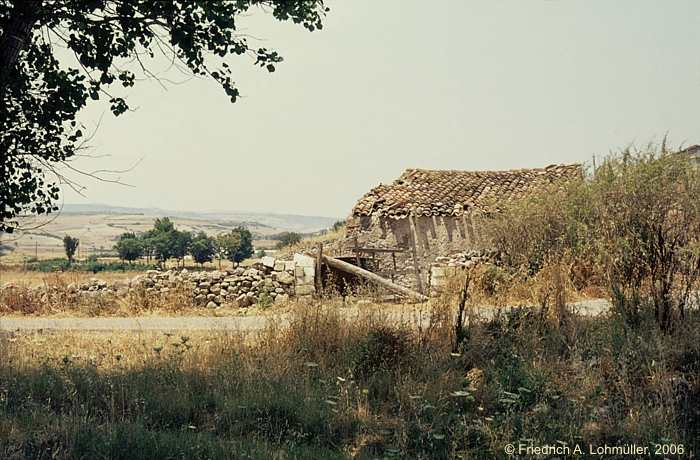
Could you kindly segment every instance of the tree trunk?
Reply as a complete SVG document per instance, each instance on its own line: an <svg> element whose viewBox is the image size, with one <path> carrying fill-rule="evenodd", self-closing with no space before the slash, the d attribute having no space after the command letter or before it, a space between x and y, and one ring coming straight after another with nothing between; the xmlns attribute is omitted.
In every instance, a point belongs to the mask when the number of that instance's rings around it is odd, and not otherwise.
<svg viewBox="0 0 700 460"><path fill-rule="evenodd" d="M4 97L7 84L12 71L17 61L19 54L31 39L32 29L38 18L38 9L41 5L41 0L14 0L14 6L4 27L3 33L0 39L0 101Z"/></svg>

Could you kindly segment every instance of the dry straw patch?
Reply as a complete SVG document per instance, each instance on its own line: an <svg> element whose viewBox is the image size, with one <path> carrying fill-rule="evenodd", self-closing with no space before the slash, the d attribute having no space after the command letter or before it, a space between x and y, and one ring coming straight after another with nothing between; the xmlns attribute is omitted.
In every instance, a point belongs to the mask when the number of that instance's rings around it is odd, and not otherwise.
<svg viewBox="0 0 700 460"><path fill-rule="evenodd" d="M0 271L0 285L9 283L28 287L47 286L66 286L72 283L77 284L87 282L96 277L107 282L112 283L116 281L124 281L143 273L137 271L125 273L123 272L101 272L97 274L86 272L58 272L48 273L27 270L2 268Z"/></svg>

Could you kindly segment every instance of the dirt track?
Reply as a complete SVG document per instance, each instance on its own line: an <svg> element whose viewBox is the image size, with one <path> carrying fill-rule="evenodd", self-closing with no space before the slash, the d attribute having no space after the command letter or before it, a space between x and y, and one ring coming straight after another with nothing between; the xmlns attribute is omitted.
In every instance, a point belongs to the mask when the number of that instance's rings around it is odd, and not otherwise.
<svg viewBox="0 0 700 460"><path fill-rule="evenodd" d="M289 323L290 313L283 313L278 315L212 317L196 316L162 317L155 316L143 317L104 317L82 318L77 317L59 318L26 317L10 318L0 317L0 332L29 331L35 330L54 331L84 331L98 332L121 331L158 331L203 330L233 332L252 332L262 330L273 320L283 327ZM427 324L428 316L416 308L405 308L397 307L386 312L389 319L397 323ZM574 311L585 316L595 316L609 310L610 306L609 302L603 299L594 299L571 304ZM479 308L477 315L484 319L490 318L497 310L492 307ZM350 318L359 314L358 308L348 307L340 310Z"/></svg>

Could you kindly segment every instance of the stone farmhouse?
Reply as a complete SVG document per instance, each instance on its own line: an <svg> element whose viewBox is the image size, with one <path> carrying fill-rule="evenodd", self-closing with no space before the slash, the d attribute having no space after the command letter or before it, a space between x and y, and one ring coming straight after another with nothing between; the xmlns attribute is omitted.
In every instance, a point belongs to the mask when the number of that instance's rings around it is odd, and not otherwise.
<svg viewBox="0 0 700 460"><path fill-rule="evenodd" d="M680 151L679 153L689 155L692 160L697 164L700 164L700 145L695 144Z"/></svg>
<svg viewBox="0 0 700 460"><path fill-rule="evenodd" d="M398 283L422 292L429 289L431 268L457 254L476 254L487 249L485 231L490 216L508 201L522 197L534 191L582 177L582 167L577 164L548 166L544 168L497 171L473 171L408 169L391 184L377 186L364 195L353 208L347 223L343 252L355 258L357 263Z"/></svg>

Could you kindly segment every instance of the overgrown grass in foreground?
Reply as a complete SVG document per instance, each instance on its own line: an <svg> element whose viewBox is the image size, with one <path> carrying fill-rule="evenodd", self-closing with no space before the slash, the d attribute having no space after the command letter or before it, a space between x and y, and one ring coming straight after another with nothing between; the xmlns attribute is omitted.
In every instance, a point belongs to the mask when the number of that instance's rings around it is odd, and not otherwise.
<svg viewBox="0 0 700 460"><path fill-rule="evenodd" d="M0 458L300 458L501 458L505 444L529 438L535 444L567 443L618 444L683 443L687 451L696 452L700 431L700 317L693 311L682 327L664 335L655 326L631 329L618 319L569 319L564 329L527 310L483 323L472 323L456 354L450 311L436 307L429 326L414 331L388 323L375 313L350 321L332 310L314 306L299 311L289 328L272 327L252 341L233 336L125 335L31 335L0 339Z"/></svg>

